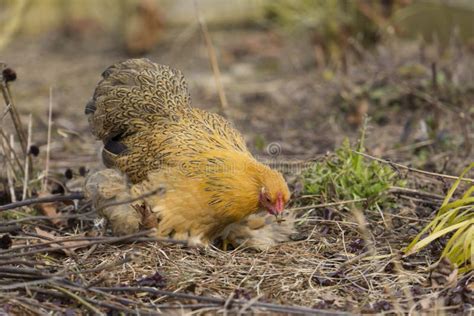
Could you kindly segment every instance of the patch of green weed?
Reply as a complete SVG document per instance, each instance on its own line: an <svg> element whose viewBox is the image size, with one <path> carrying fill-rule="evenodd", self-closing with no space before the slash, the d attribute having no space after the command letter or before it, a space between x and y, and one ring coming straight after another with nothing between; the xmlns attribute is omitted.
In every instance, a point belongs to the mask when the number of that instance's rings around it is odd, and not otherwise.
<svg viewBox="0 0 474 316"><path fill-rule="evenodd" d="M389 202L389 198L386 193L391 186L404 186L406 184L390 166L373 160L369 161L356 152L364 152L364 147L363 143L365 134L363 131L357 149L353 150L348 139L343 142L342 146L336 150L335 154L323 161L316 163L305 172L304 177L304 189L306 194L313 194L320 195L324 201L336 201L347 200L366 199L370 208L376 205L381 206Z"/></svg>

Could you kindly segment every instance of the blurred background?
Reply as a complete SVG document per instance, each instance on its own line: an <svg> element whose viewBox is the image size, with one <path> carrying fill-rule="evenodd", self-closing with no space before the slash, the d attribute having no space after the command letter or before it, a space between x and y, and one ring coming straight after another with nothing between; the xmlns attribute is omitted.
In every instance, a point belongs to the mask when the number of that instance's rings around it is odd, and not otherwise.
<svg viewBox="0 0 474 316"><path fill-rule="evenodd" d="M389 158L429 170L457 174L468 160L472 161L474 80L474 2L470 0L433 1L395 0L301 0L297 1L247 0L173 0L0 0L0 60L16 71L18 79L12 85L13 96L24 123L29 113L33 115L33 141L40 149L45 146L50 88L53 102L52 168L62 169L97 162L97 147L89 131L83 108L91 96L102 71L111 64L129 58L144 57L182 70L187 78L194 105L219 112L221 101L209 57L210 45L206 43L205 34L210 37L221 73L219 80L229 104L229 117L245 135L250 147L256 154L264 156L270 143L280 143L283 156L305 159L333 150L347 137L355 140L366 115L370 117L366 144L372 154ZM1 124L8 128L5 118Z"/></svg>

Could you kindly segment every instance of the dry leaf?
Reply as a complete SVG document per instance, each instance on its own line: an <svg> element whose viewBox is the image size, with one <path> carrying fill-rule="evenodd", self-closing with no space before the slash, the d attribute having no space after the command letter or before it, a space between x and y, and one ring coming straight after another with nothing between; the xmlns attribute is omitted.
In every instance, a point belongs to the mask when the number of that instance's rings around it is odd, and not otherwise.
<svg viewBox="0 0 474 316"><path fill-rule="evenodd" d="M158 226L158 219L156 214L151 211L150 207L144 204L140 204L142 205L133 205L134 208L140 213L141 217L141 226L146 229L150 229L155 228Z"/></svg>
<svg viewBox="0 0 474 316"><path fill-rule="evenodd" d="M433 302L432 298L429 297L421 299L418 303L421 306L421 310L424 311L429 310L431 307Z"/></svg>
<svg viewBox="0 0 474 316"><path fill-rule="evenodd" d="M89 241L85 240L69 240L71 241L66 241L59 243L54 243L49 245L49 247L54 248L65 253L67 255L72 255L76 249L84 247L89 245ZM37 234L42 237L46 239L56 241L60 241L68 239L70 237L58 237L51 233L36 227L35 229ZM84 237L85 233L80 234L74 236L76 237ZM70 248L63 248L65 247L72 247Z"/></svg>
<svg viewBox="0 0 474 316"><path fill-rule="evenodd" d="M39 208L43 214L51 218L50 219L50 220L54 225L59 226L65 226L67 222L63 219L59 219L58 216L60 215L57 210L57 204L56 202L52 202L50 203L43 203L39 205ZM50 194L45 192L40 192L38 196L40 198L50 196Z"/></svg>

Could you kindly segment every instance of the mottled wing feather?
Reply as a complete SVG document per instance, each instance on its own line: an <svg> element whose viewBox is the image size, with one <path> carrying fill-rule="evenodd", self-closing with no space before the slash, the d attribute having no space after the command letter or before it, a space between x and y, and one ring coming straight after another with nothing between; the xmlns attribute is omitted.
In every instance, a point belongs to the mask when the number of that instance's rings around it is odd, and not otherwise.
<svg viewBox="0 0 474 316"><path fill-rule="evenodd" d="M188 89L184 77L180 71L172 69L167 66L154 64L147 59L133 59L114 65L103 72L103 78L97 86L93 98L86 107L93 133L98 139L107 140L121 134L127 134L143 128L147 120L149 114L155 114L166 116L174 112L179 112L188 107L190 102Z"/></svg>
<svg viewBox="0 0 474 316"><path fill-rule="evenodd" d="M202 167L208 164L208 159L214 159L210 153L216 150L235 151L249 155L244 139L232 124L219 115L190 107L190 100L186 82L181 72L162 65L155 64L146 59L133 59L112 66L105 70L92 98L86 107L93 134L104 142L106 146L103 154L107 167L117 167L128 175L133 182L139 182L146 178L149 171L167 167L181 166L191 176L202 172ZM121 145L110 146L110 142L117 142ZM115 149L119 148L120 152L112 150L108 147Z"/></svg>

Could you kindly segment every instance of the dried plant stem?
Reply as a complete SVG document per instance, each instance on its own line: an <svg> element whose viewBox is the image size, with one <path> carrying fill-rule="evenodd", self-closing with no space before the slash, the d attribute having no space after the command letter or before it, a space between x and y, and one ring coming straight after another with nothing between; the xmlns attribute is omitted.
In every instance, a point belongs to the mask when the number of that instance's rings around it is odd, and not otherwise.
<svg viewBox="0 0 474 316"><path fill-rule="evenodd" d="M140 315L140 313L136 310L129 309L124 306L117 306L117 305L94 299L84 297L83 299L92 304L108 308L114 310L126 313L128 315ZM60 298L64 298L68 296L63 293L43 288L40 287L32 286L28 288L35 292L47 294L47 295ZM162 315L162 313L155 313L146 311L148 312L142 315Z"/></svg>
<svg viewBox="0 0 474 316"><path fill-rule="evenodd" d="M438 200L444 200L444 196L433 193L423 191L414 189L393 186L388 190L389 193L398 194L402 193L417 196L427 197L431 199Z"/></svg>
<svg viewBox="0 0 474 316"><path fill-rule="evenodd" d="M84 194L80 192L76 192L68 195L62 195L50 196L39 198L31 199L4 205L0 205L0 212L10 210L12 209L29 205L45 203L84 199L85 198ZM160 194L165 190L161 187L154 190L145 193L139 196L132 198L124 200L114 202L106 203L100 206L96 211L99 212L104 209L112 206L116 206L120 205L134 202L156 194ZM69 215L53 217L49 216L39 216L33 217L30 219L38 219L67 218L71 218L86 215L84 214L80 214L76 215ZM21 220L7 222L10 224L21 221Z"/></svg>
<svg viewBox="0 0 474 316"><path fill-rule="evenodd" d="M128 235L115 237L104 237L100 239L92 240L88 243L80 246L82 248L84 248L98 244L111 244L128 242L143 241L141 237L152 234L156 231L152 229L148 230L140 231L136 233ZM31 256L41 253L55 252L56 251L70 249L75 249L79 247L76 244L72 245L58 245L64 242L64 243L73 241L71 240L67 240L63 241L59 240L55 240L52 244L55 244L55 246L39 249L35 249L28 252L20 253L16 252L12 254L1 254L0 257L1 260L9 260L13 258ZM187 245L186 241L172 239L170 238L147 237L146 241L161 242L171 244L183 245ZM3 289L3 290L8 289L0 286L0 290ZM42 244L46 244L50 242L46 242Z"/></svg>
<svg viewBox="0 0 474 316"><path fill-rule="evenodd" d="M8 104L2 114L0 119L3 121L3 120L8 113L10 112L11 104Z"/></svg>
<svg viewBox="0 0 474 316"><path fill-rule="evenodd" d="M160 187L145 193L133 198L108 203L104 204L97 208L97 212L99 213L104 209L113 206L124 205L122 204L132 203L143 199L150 196L157 194L161 194L166 190L162 187Z"/></svg>
<svg viewBox="0 0 474 316"><path fill-rule="evenodd" d="M53 105L52 98L52 87L50 87L49 92L49 101L48 122L47 143L46 153L45 172L45 174L42 185L42 191L45 192L47 184L49 172L50 147L51 143L51 138L52 118L52 109Z"/></svg>
<svg viewBox="0 0 474 316"><path fill-rule="evenodd" d="M31 223L32 225L36 225L35 221L36 222L43 220L60 219L65 219L82 218L87 217L96 213L96 211L95 210L91 210L87 212L83 213L80 211L86 207L80 207L82 208L77 211L77 214L64 215L50 216L45 215L37 216L30 216L19 219L7 221L3 222L2 225L13 225L21 223ZM83 206L89 207L91 203L87 203Z"/></svg>
<svg viewBox="0 0 474 316"><path fill-rule="evenodd" d="M24 172L23 165L20 161L16 153L11 146L7 136L0 127L0 135L2 138L4 142L1 142L0 140L0 144L5 144L8 148L8 152L10 152L13 154L15 163L17 164L20 170L22 175L24 175ZM13 162L12 164L8 158L7 161L12 168L14 169L13 164ZM4 148L4 151L5 157L8 157L6 148Z"/></svg>
<svg viewBox="0 0 474 316"><path fill-rule="evenodd" d="M18 257L22 257L31 256L40 253L54 252L55 251L76 248L79 246L75 245L61 245L63 246L47 247L49 248L37 249L23 253L15 253L8 255L0 255L0 259L4 260L5 259L9 259ZM123 242L127 240L132 239L136 237L144 236L152 233L155 230L147 230L145 231L141 231L137 233L123 236L115 237L111 237L103 239L89 241L91 242L86 245L81 246L86 247L91 246L95 244L111 244L119 242ZM61 242L57 239L54 243L58 244ZM169 241L164 239L161 241ZM1 286L0 289L4 289Z"/></svg>
<svg viewBox="0 0 474 316"><path fill-rule="evenodd" d="M431 172L426 171L410 167L390 161L379 158L360 152L353 150L351 150L355 153L376 161L407 170L418 173L433 177L437 177L442 178L453 180L457 180L460 178L459 177L443 174ZM474 183L474 179L466 178L461 178L460 180L464 182Z"/></svg>
<svg viewBox="0 0 474 316"><path fill-rule="evenodd" d="M26 200L27 196L29 178L30 162L29 155L26 155L25 158L24 176L23 187L22 200ZM28 121L28 131L27 144L27 148L30 148L31 144L32 126L32 116L30 113Z"/></svg>
<svg viewBox="0 0 474 316"><path fill-rule="evenodd" d="M0 87L1 91L4 98L5 104L11 115L12 120L20 142L23 153L26 157L27 153L26 142L26 138L21 122L18 112L13 102L8 84L4 81L0 81Z"/></svg>
<svg viewBox="0 0 474 316"><path fill-rule="evenodd" d="M98 288L94 288L103 291L136 292L145 292L153 294L161 295L179 299L188 299L217 304L221 305L225 305L228 299L219 298L195 295L193 294L172 292L149 287L111 287L105 288L102 287ZM288 306L269 303L259 302L253 302L253 307L262 308L275 312L288 313L299 313L315 315L324 315L328 316L345 315L349 314L345 312L327 311L298 306ZM250 301L231 299L228 303L228 305L234 305L243 306L247 305Z"/></svg>
<svg viewBox="0 0 474 316"><path fill-rule="evenodd" d="M64 237L63 236L61 240L49 240L44 242L19 246L4 250L0 250L0 255L1 255L12 252L16 252L20 250L22 250L34 248L38 248L53 244L59 244L74 241L90 241L101 240L109 238L110 237L82 237L70 236L68 237ZM46 239L45 237L37 237L40 238Z"/></svg>
<svg viewBox="0 0 474 316"><path fill-rule="evenodd" d="M14 202L16 202L16 195L15 190L14 179L13 179L15 175L14 173L14 169L11 167L9 168L7 168L7 179L9 187L11 201ZM13 135L10 135L10 147L13 148L14 142ZM11 160L15 159L14 158L13 153L12 155L13 150L12 152L11 150L10 155ZM5 152L5 157L7 157L7 155Z"/></svg>
<svg viewBox="0 0 474 316"><path fill-rule="evenodd" d="M315 208L323 208L327 207L334 206L349 204L367 201L366 197L361 199L358 199L343 201L328 203L318 204L305 206L301 207L297 207L288 209L288 211L292 211L307 210Z"/></svg>
<svg viewBox="0 0 474 316"><path fill-rule="evenodd" d="M15 289L28 287L34 285L38 285L48 283L54 280L58 280L62 278L60 277L50 277L52 278L29 281L24 281L15 283L11 283L6 285L1 285L0 288L1 291L10 290Z"/></svg>
<svg viewBox="0 0 474 316"><path fill-rule="evenodd" d="M367 219L364 214L363 211L358 208L352 208L351 211L355 219L358 224L358 228L360 232L363 239L365 240L366 246L368 248L368 252L373 256L377 255L377 251L374 245L373 238L372 240L371 235L368 225L369 225Z"/></svg>
<svg viewBox="0 0 474 316"><path fill-rule="evenodd" d="M228 103L222 83L221 76L218 63L216 54L207 26L205 19L201 15L196 4L196 10L200 27L203 34L208 52L210 62L213 72L215 81L219 96L221 108L221 111L224 116L228 117L228 107L229 109Z"/></svg>
<svg viewBox="0 0 474 316"><path fill-rule="evenodd" d="M71 193L73 194L65 195L55 195L39 198L30 199L12 203L4 205L0 205L0 212L9 210L25 206L36 204L55 202L73 200L84 199L84 197L83 193Z"/></svg>
<svg viewBox="0 0 474 316"><path fill-rule="evenodd" d="M81 304L88 308L90 310L96 315L106 315L103 313L95 307L85 300L81 298L81 297L70 291L64 288L59 286L51 285L51 287L63 293L77 301Z"/></svg>

